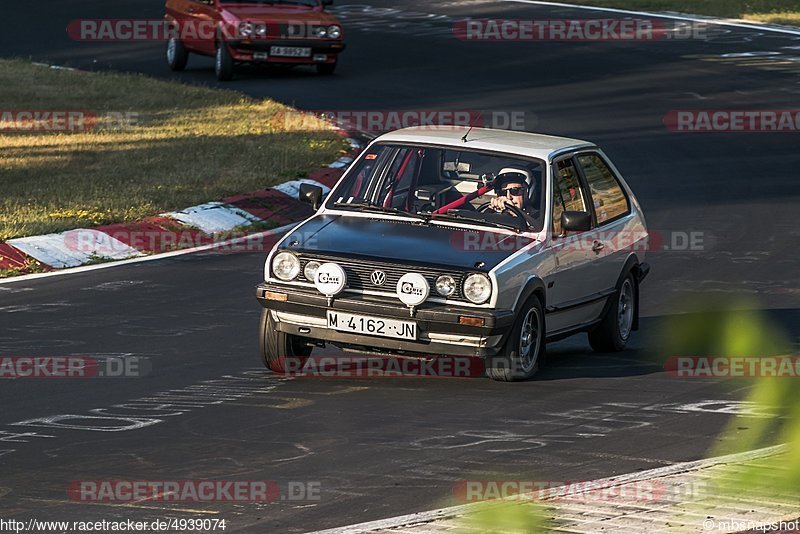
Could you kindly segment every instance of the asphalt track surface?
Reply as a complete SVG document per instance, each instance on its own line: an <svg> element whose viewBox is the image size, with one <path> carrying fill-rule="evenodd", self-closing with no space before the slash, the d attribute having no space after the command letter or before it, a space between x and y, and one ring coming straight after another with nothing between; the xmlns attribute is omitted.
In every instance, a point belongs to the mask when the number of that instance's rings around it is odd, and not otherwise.
<svg viewBox="0 0 800 534"><path fill-rule="evenodd" d="M452 21L465 17L578 18L599 16L590 12L503 2L402 3L374 1L359 7L337 5L348 29L348 48L336 77L324 79L307 72L274 73L250 68L224 87L313 109L439 109L525 112L527 129L589 139L603 146L636 191L652 228L665 234L703 232L703 250L664 250L651 255L652 272L642 290L643 325L623 354L592 354L584 335L549 346L550 364L533 382L502 384L483 379L284 379L260 369L256 335L260 309L252 291L261 276L264 253L197 254L73 275L0 285L0 355L71 355L140 357L153 369L145 379L13 380L0 384L0 517L62 520L224 518L232 531L303 532L453 505L453 485L464 479L588 480L704 457L733 412L742 410L746 386L707 379L681 380L666 375L659 364L676 333L669 329L670 319L692 311L696 302L743 296L797 342L800 326L797 208L800 196L798 134L794 133L671 134L661 122L667 112L679 109L796 109L800 91L800 38L738 29L713 34L710 39L648 43L464 43L452 37ZM161 43L77 43L66 37L66 23L77 18L159 18L160 2L130 1L17 2L12 25L3 32L3 54L83 68L121 70L215 86L210 59L193 58L186 73L174 75L164 67ZM145 480L233 479L276 481L285 495L289 483L319 483L320 499L280 500L267 504L221 502L199 504L144 502L128 505L74 502L66 494L71 480ZM147 412L142 398L164 398L185 396L172 412ZM148 427L120 430L135 423L122 417L150 418ZM783 62L764 56L743 53L775 51Z"/></svg>

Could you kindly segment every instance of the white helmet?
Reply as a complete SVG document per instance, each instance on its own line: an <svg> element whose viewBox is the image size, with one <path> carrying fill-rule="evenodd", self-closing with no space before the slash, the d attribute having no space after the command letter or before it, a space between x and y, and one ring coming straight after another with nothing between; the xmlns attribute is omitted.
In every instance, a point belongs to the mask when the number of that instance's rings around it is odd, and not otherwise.
<svg viewBox="0 0 800 534"><path fill-rule="evenodd" d="M524 183L529 191L533 183L532 175L529 170L518 168L508 167L502 169L495 179L494 184L495 193L499 195L501 192L503 185L510 183Z"/></svg>

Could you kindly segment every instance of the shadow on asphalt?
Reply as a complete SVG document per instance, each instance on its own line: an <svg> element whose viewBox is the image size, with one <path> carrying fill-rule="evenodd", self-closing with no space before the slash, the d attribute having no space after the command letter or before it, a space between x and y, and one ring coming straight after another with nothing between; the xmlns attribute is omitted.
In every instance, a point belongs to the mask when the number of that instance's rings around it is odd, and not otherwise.
<svg viewBox="0 0 800 534"><path fill-rule="evenodd" d="M546 364L530 383L586 378L620 378L650 375L665 372L665 363L673 356L721 356L713 353L674 354L672 349L675 333L671 330L673 315L642 318L640 331L634 333L626 350L613 353L600 353L592 350L585 333L579 334L558 342L548 344ZM310 361L303 370L304 376L297 377L305 380L358 378L367 381L372 378L389 379L429 378L448 379L489 379L485 376L483 361L477 358L430 357L427 361L434 361L427 368L415 358L398 358L376 355L363 355L344 353L332 347L315 350ZM776 325L797 340L800 309L763 310L763 312ZM708 315L692 314L681 314L682 319L692 321L707 320ZM461 372L457 366L459 359L462 363Z"/></svg>

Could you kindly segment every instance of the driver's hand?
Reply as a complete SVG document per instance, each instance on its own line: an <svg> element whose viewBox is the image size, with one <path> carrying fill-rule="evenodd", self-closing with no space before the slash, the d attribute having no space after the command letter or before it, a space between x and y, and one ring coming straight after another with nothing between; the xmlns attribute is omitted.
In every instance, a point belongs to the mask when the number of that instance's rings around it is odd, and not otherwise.
<svg viewBox="0 0 800 534"><path fill-rule="evenodd" d="M507 198L503 197L493 197L490 202L490 207L496 211L500 212L505 210L505 206L511 203Z"/></svg>

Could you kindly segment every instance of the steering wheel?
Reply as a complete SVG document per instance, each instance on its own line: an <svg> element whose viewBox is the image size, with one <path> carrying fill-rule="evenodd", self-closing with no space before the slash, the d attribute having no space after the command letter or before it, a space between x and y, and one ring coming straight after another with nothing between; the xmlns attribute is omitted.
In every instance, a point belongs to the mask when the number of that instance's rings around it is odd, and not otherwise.
<svg viewBox="0 0 800 534"><path fill-rule="evenodd" d="M520 223L520 230L523 231L528 228L528 223L524 213L521 209L514 205L509 203L505 203L503 211L498 213L504 213L509 211L519 219L517 219ZM490 210L491 200L486 202L477 207L477 211L482 213Z"/></svg>
<svg viewBox="0 0 800 534"><path fill-rule="evenodd" d="M523 219L524 220L525 216L521 209L516 206L512 204L506 203L502 212L498 212L501 213L507 211L511 211L514 215ZM491 200L482 204L475 209L482 213L489 210L491 202Z"/></svg>

